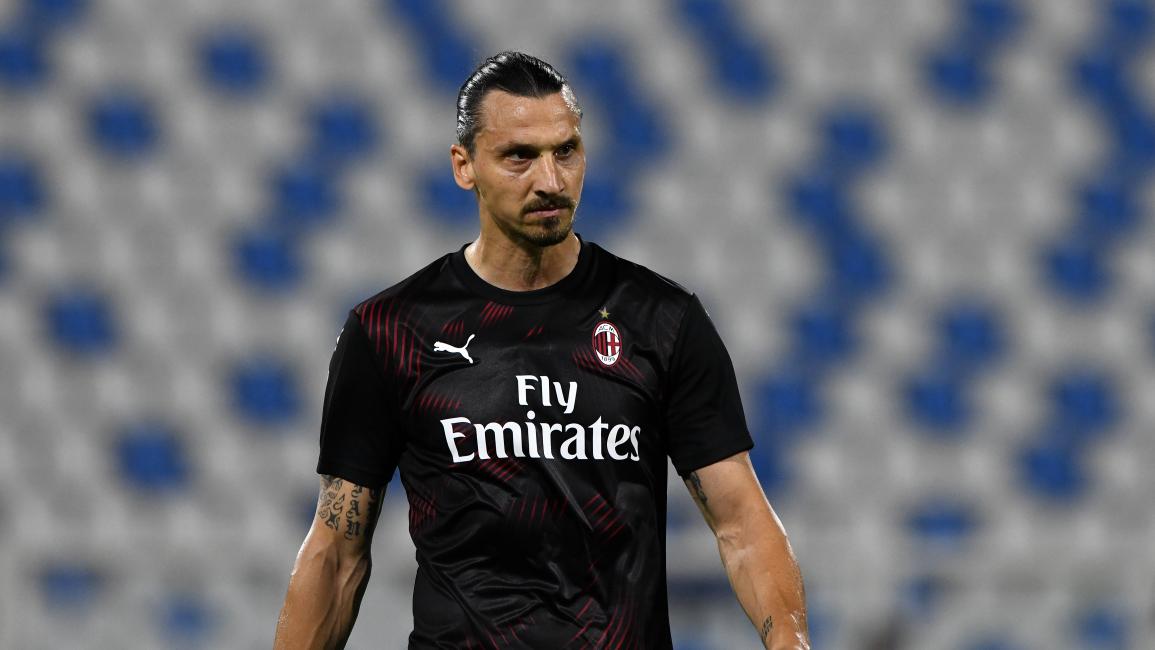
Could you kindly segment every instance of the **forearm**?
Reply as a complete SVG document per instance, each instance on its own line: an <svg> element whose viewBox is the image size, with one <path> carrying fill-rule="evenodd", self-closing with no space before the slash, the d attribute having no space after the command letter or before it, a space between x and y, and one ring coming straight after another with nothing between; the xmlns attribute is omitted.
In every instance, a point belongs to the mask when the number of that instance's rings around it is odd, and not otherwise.
<svg viewBox="0 0 1155 650"><path fill-rule="evenodd" d="M354 624L363 594L371 573L371 560L368 554L360 557L343 557L339 554L311 547L307 541L298 556L291 577L284 605L278 621L274 650L325 650L344 647Z"/></svg>
<svg viewBox="0 0 1155 650"><path fill-rule="evenodd" d="M766 648L777 650L805 650L809 648L803 583L800 571L781 524L771 512L751 515L745 525L736 527L731 531L718 531L718 542L721 558L734 592L747 615L755 626Z"/></svg>

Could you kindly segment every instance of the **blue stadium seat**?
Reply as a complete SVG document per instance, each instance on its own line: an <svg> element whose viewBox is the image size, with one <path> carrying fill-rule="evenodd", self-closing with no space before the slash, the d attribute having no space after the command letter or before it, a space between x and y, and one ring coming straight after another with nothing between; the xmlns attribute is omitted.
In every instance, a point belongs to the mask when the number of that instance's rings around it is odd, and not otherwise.
<svg viewBox="0 0 1155 650"><path fill-rule="evenodd" d="M280 166L273 171L270 180L272 199L272 213L276 224L290 228L313 228L330 224L343 207L338 175L326 165L314 160L296 160Z"/></svg>
<svg viewBox="0 0 1155 650"><path fill-rule="evenodd" d="M749 102L763 101L771 95L778 83L769 60L769 53L764 46L764 38L748 37L741 28L742 20L730 4L719 0L683 0L676 5L685 24L696 34L710 61L715 84L730 97Z"/></svg>
<svg viewBox="0 0 1155 650"><path fill-rule="evenodd" d="M1123 238L1134 231L1140 220L1142 213L1134 195L1137 189L1114 173L1106 173L1081 185L1076 192L1079 210L1078 232L1096 242L1109 242Z"/></svg>
<svg viewBox="0 0 1155 650"><path fill-rule="evenodd" d="M621 228L625 219L630 216L635 206L633 187L623 175L616 174L607 166L596 165L590 167L585 178L581 199L577 213L578 217L575 228L591 239L597 239L605 233L612 233L615 227Z"/></svg>
<svg viewBox="0 0 1155 650"><path fill-rule="evenodd" d="M831 239L839 237L852 229L852 225L855 220L842 182L826 169L822 168L799 174L786 182L785 191L793 217L823 239Z"/></svg>
<svg viewBox="0 0 1155 650"><path fill-rule="evenodd" d="M811 427L821 420L824 410L816 380L807 373L786 370L774 372L763 380L757 392L759 420L759 430L767 432L777 438L784 436L791 437L806 428Z"/></svg>
<svg viewBox="0 0 1155 650"><path fill-rule="evenodd" d="M714 55L715 76L720 86L729 96L749 103L762 102L773 95L780 82L771 63L770 55L755 43L749 40L738 40L722 45Z"/></svg>
<svg viewBox="0 0 1155 650"><path fill-rule="evenodd" d="M0 88L12 92L32 90L41 87L46 81L51 72L51 64L47 54L45 40L30 30L16 26L0 26Z"/></svg>
<svg viewBox="0 0 1155 650"><path fill-rule="evenodd" d="M1074 621L1073 631L1080 644L1078 647L1084 650L1128 650L1133 647L1132 621L1124 609L1106 604L1093 604L1077 614Z"/></svg>
<svg viewBox="0 0 1155 650"><path fill-rule="evenodd" d="M914 505L906 518L907 527L911 535L921 542L936 548L952 551L961 550L981 525L981 520L972 505L956 498L943 496L931 496Z"/></svg>
<svg viewBox="0 0 1155 650"><path fill-rule="evenodd" d="M100 597L107 583L106 575L95 566L79 561L53 561L47 563L40 569L38 577L40 594L45 604L49 609L68 612L78 612L87 609Z"/></svg>
<svg viewBox="0 0 1155 650"><path fill-rule="evenodd" d="M800 364L827 364L844 362L850 359L857 350L859 342L851 315L845 307L834 302L821 300L804 305L793 313L790 319L790 327L793 337L792 357Z"/></svg>
<svg viewBox="0 0 1155 650"><path fill-rule="evenodd" d="M862 234L855 234L840 237L827 245L828 266L827 271L830 292L851 300L875 297L885 292L891 284L892 274L884 244L873 236Z"/></svg>
<svg viewBox="0 0 1155 650"><path fill-rule="evenodd" d="M1071 69L1072 84L1076 90L1095 102L1100 108L1112 113L1131 104L1134 100L1128 73L1129 69L1127 61L1123 55L1109 46L1093 47L1076 55L1072 60Z"/></svg>
<svg viewBox="0 0 1155 650"><path fill-rule="evenodd" d="M937 322L940 361L946 366L956 371L967 371L994 362L1003 355L1007 344L1004 329L996 312L990 305L977 301L965 299L948 306L938 317Z"/></svg>
<svg viewBox="0 0 1155 650"><path fill-rule="evenodd" d="M918 374L907 380L904 389L907 411L912 420L927 432L941 438L950 438L957 437L965 431L973 419L973 410L965 385L957 375L939 371L930 371Z"/></svg>
<svg viewBox="0 0 1155 650"><path fill-rule="evenodd" d="M117 465L121 479L127 486L144 494L152 495L179 492L187 488L193 479L193 473L185 443L180 434L166 423L155 421L145 421L128 426L118 437L115 447Z"/></svg>
<svg viewBox="0 0 1155 650"><path fill-rule="evenodd" d="M586 39L574 48L569 57L571 76L580 78L585 93L591 93L601 96L609 96L629 87L628 73L625 69L620 45L606 40L592 40Z"/></svg>
<svg viewBox="0 0 1155 650"><path fill-rule="evenodd" d="M1102 41L1115 49L1131 51L1149 44L1155 34L1155 11L1148 0L1112 0L1105 2L1105 27Z"/></svg>
<svg viewBox="0 0 1155 650"><path fill-rule="evenodd" d="M218 616L211 604L202 597L194 594L177 592L168 595L160 605L159 624L161 635L171 647L183 648L198 647L211 647L208 643L219 625Z"/></svg>
<svg viewBox="0 0 1155 650"><path fill-rule="evenodd" d="M232 371L231 382L234 409L240 418L250 423L263 426L282 425L294 421L302 414L302 401L296 371L284 362L270 356L260 356L240 362Z"/></svg>
<svg viewBox="0 0 1155 650"><path fill-rule="evenodd" d="M749 453L751 463L756 473L759 482L764 491L771 496L782 495L789 489L794 477L793 469L786 457L789 447L786 441L781 440L774 431L753 431L755 446Z"/></svg>
<svg viewBox="0 0 1155 650"><path fill-rule="evenodd" d="M1117 424L1124 415L1114 380L1104 373L1092 370L1078 369L1066 372L1055 378L1050 387L1049 395L1052 405L1055 419L1063 425L1092 435L1105 432Z"/></svg>
<svg viewBox="0 0 1155 650"><path fill-rule="evenodd" d="M339 164L363 158L373 153L379 145L380 135L373 113L373 108L366 99L353 93L341 92L325 98L310 109L308 120L312 137L310 149L313 158L332 164Z"/></svg>
<svg viewBox="0 0 1155 650"><path fill-rule="evenodd" d="M1155 116L1151 109L1134 106L1118 111L1113 117L1111 124L1115 139L1116 147L1113 163L1123 174L1133 175L1150 170L1155 164Z"/></svg>
<svg viewBox="0 0 1155 650"><path fill-rule="evenodd" d="M45 307L46 328L53 343L62 351L81 356L94 356L109 353L118 343L118 329L113 306L105 295L93 289L77 288L61 292L49 298Z"/></svg>
<svg viewBox="0 0 1155 650"><path fill-rule="evenodd" d="M46 203L46 189L39 167L29 158L14 152L0 152L0 228L13 221L34 216L42 212Z"/></svg>
<svg viewBox="0 0 1155 650"><path fill-rule="evenodd" d="M225 25L217 28L203 37L199 49L201 75L208 86L224 95L236 97L251 97L269 86L272 75L272 66L262 37L256 30L246 25Z"/></svg>
<svg viewBox="0 0 1155 650"><path fill-rule="evenodd" d="M92 142L100 151L112 157L126 160L138 158L153 151L159 143L161 135L160 123L151 102L137 91L126 89L116 89L104 93L93 100L88 109L88 126Z"/></svg>
<svg viewBox="0 0 1155 650"><path fill-rule="evenodd" d="M928 620L936 614L944 598L948 595L951 585L945 578L930 574L923 574L912 577L902 585L900 597L902 611L908 616L916 620Z"/></svg>
<svg viewBox="0 0 1155 650"><path fill-rule="evenodd" d="M673 137L658 109L639 94L637 84L632 82L624 45L604 40L588 40L571 50L570 59L574 77L583 91L583 97L592 95L601 105L601 110L609 125L604 156L608 159L618 161L625 160L622 171L631 171L631 162L642 160L652 160L666 154L671 148Z"/></svg>
<svg viewBox="0 0 1155 650"><path fill-rule="evenodd" d="M242 232L235 237L233 244L233 252L237 274L248 284L261 290L276 293L280 293L297 288L304 279L305 267L299 243L296 238L280 230L269 228L261 228Z"/></svg>
<svg viewBox="0 0 1155 650"><path fill-rule="evenodd" d="M1081 239L1068 239L1051 244L1042 254L1046 280L1053 290L1072 300L1084 302L1091 302L1103 296L1110 288L1113 282L1113 277L1100 249Z"/></svg>
<svg viewBox="0 0 1155 650"><path fill-rule="evenodd" d="M850 104L834 108L825 116L821 127L824 137L824 152L821 159L828 168L836 172L851 172L877 164L884 159L887 152L887 137L884 126L875 112L864 106Z"/></svg>
<svg viewBox="0 0 1155 650"><path fill-rule="evenodd" d="M1046 501L1062 504L1067 504L1082 497L1090 486L1090 480L1082 461L1079 447L1068 443L1045 438L1028 444L1020 452L1018 458L1018 468L1024 487L1031 493Z"/></svg>
<svg viewBox="0 0 1155 650"><path fill-rule="evenodd" d="M429 34L423 44L426 65L433 79L444 93L456 95L464 79L468 77L484 56L478 47L473 44L467 36L450 26L444 26L439 31Z"/></svg>
<svg viewBox="0 0 1155 650"><path fill-rule="evenodd" d="M19 21L42 33L74 25L84 18L90 6L89 0L23 0L21 9L18 16Z"/></svg>
<svg viewBox="0 0 1155 650"><path fill-rule="evenodd" d="M991 48L1001 45L1020 32L1026 21L1025 7L1017 0L961 0L961 31L963 39L980 47Z"/></svg>
<svg viewBox="0 0 1155 650"><path fill-rule="evenodd" d="M445 164L439 164L424 171L419 181L421 189L422 205L426 207L429 214L453 226L472 226L476 221L478 213L477 201L473 192L467 191L457 186L450 170Z"/></svg>
<svg viewBox="0 0 1155 650"><path fill-rule="evenodd" d="M611 136L608 140L608 157L627 161L623 167L628 169L628 161L642 161L659 158L669 150L670 135L657 111L626 95L618 102L606 107Z"/></svg>
<svg viewBox="0 0 1155 650"><path fill-rule="evenodd" d="M414 29L427 30L433 30L444 21L445 10L442 2L438 1L416 0L383 0L381 4L386 5L409 22Z"/></svg>
<svg viewBox="0 0 1155 650"><path fill-rule="evenodd" d="M450 14L440 0L384 0L382 4L390 8L406 22L412 34L416 38L428 73L439 89L456 94L462 82L482 59L481 52L457 26L450 22Z"/></svg>
<svg viewBox="0 0 1155 650"><path fill-rule="evenodd" d="M933 93L941 100L948 103L963 106L974 106L980 104L990 96L994 82L985 57L979 52L965 44L950 43L945 45L937 46L928 54L925 64L925 72L927 83Z"/></svg>

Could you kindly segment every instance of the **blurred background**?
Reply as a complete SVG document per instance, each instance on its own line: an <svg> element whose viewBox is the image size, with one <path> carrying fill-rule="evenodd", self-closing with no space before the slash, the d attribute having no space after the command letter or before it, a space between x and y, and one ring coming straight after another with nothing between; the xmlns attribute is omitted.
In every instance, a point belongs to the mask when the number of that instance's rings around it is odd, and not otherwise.
<svg viewBox="0 0 1155 650"><path fill-rule="evenodd" d="M0 646L7 648L268 648L296 553L315 508L317 435L328 360L347 308L476 236L475 199L454 186L448 162L457 87L477 62L500 49L525 49L567 73L583 105L590 164L576 229L610 250L649 266L700 293L731 349L756 443L754 462L804 567L814 648L991 650L1152 648L1155 603L1155 235L1147 221L1155 160L1155 7L1140 0L548 0L196 0L3 0L0 9ZM671 471L668 562L673 630L678 650L753 648L757 637L730 592L710 533ZM375 568L350 648L404 648L414 568L404 493L395 479L374 544Z"/></svg>

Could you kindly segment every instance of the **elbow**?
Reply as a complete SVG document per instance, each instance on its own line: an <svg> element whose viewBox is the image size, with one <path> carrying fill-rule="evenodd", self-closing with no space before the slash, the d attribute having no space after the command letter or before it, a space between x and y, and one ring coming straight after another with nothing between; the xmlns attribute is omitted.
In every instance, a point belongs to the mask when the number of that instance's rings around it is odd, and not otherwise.
<svg viewBox="0 0 1155 650"><path fill-rule="evenodd" d="M355 582L369 572L372 562L368 546L361 548L350 548L339 540L315 535L310 532L299 552L293 570L294 575L300 572L315 572L331 577L340 583Z"/></svg>

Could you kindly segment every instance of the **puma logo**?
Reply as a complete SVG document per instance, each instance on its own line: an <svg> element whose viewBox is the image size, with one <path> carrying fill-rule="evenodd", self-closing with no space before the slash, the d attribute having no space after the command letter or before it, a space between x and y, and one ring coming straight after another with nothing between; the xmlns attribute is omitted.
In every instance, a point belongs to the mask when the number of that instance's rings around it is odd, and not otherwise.
<svg viewBox="0 0 1155 650"><path fill-rule="evenodd" d="M461 347L456 347L449 344L438 341L434 343L433 350L439 352L450 352L457 353L463 356L470 364L474 363L466 348L475 336L475 334L470 334L465 344Z"/></svg>

